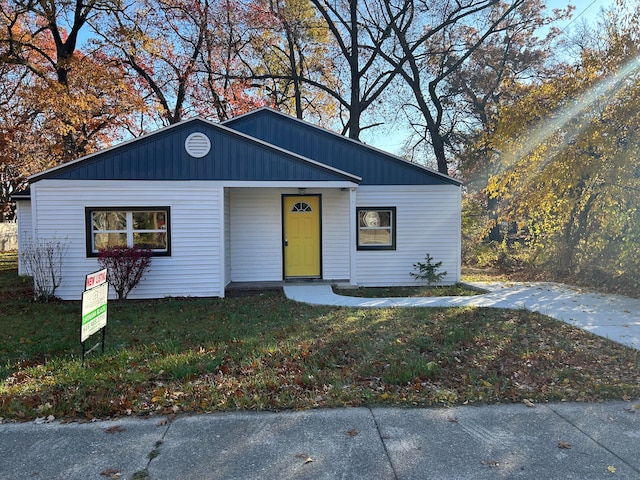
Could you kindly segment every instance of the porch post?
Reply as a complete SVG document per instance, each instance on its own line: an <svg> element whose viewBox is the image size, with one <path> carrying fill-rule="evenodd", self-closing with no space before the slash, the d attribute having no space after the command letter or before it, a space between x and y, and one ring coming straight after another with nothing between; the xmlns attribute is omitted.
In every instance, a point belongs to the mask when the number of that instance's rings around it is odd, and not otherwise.
<svg viewBox="0 0 640 480"><path fill-rule="evenodd" d="M349 217L350 225L349 229L350 257L350 285L357 285L357 260L356 256L357 252L356 247L356 229L357 225L356 210L356 188L352 186L349 190Z"/></svg>
<svg viewBox="0 0 640 480"><path fill-rule="evenodd" d="M218 191L219 197L219 230L221 234L220 237L221 239L219 252L220 258L220 274L219 279L220 283L219 285L220 297L224 298L227 282L226 268L227 254L227 236L229 233L226 228L226 217L228 212L226 203L225 202L225 193L226 189L224 186L220 186Z"/></svg>

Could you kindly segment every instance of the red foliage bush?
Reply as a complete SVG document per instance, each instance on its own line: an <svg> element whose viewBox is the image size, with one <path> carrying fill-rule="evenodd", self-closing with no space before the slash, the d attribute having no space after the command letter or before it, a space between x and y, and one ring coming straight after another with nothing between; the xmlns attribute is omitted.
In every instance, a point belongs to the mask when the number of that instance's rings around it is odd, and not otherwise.
<svg viewBox="0 0 640 480"><path fill-rule="evenodd" d="M149 268L151 261L151 250L134 246L135 247L113 247L99 251L98 262L101 268L107 268L107 281L113 287L117 294L119 300L126 299L129 293L138 285L144 274Z"/></svg>

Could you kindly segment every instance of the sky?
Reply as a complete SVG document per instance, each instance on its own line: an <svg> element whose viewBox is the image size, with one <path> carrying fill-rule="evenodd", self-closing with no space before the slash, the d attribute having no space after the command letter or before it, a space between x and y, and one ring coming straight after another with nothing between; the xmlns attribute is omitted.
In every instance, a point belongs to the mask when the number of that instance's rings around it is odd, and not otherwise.
<svg viewBox="0 0 640 480"><path fill-rule="evenodd" d="M576 8L571 19L558 25L558 27L562 30L570 28L572 23L578 23L585 19L590 20L595 18L599 12L601 8L608 8L614 5L615 0L575 0L571 1L563 0L547 0L547 5L548 9L561 8L565 8L570 4L575 6Z"/></svg>

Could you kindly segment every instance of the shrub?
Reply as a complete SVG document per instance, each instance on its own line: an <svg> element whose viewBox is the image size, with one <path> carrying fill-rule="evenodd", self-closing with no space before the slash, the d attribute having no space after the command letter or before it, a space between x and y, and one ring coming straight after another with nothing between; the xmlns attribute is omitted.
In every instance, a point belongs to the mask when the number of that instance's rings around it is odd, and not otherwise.
<svg viewBox="0 0 640 480"><path fill-rule="evenodd" d="M440 281L447 273L446 271L438 272L442 264L442 262L433 263L433 259L428 252L425 257L425 263L417 262L413 264L415 271L416 269L418 273L410 272L410 275L418 280L422 280L426 281L428 286L429 286Z"/></svg>
<svg viewBox="0 0 640 480"><path fill-rule="evenodd" d="M67 242L59 239L52 239L50 240L31 240L27 242L21 247L19 255L27 273L32 279L32 283L34 294L34 299L41 301L47 302L55 297L55 293L62 281L62 262L68 248Z"/></svg>
<svg viewBox="0 0 640 480"><path fill-rule="evenodd" d="M107 268L107 282L114 288L119 300L126 299L128 295L138 284L149 267L151 262L151 250L147 249L134 246L135 247L114 247L101 250L98 257L98 262L101 268Z"/></svg>

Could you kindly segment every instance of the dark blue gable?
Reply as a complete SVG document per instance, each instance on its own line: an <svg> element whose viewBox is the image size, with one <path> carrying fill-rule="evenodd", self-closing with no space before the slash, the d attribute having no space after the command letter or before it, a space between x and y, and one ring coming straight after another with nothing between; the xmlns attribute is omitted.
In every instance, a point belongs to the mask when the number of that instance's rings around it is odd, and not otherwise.
<svg viewBox="0 0 640 480"><path fill-rule="evenodd" d="M360 182L356 176L303 158L296 154L279 149L220 125L196 118L173 126L50 170L34 176L31 181L47 178L85 180L229 180L252 181L341 181ZM211 141L211 149L207 155L201 158L195 158L189 155L185 148L185 139L194 132L204 133Z"/></svg>
<svg viewBox="0 0 640 480"><path fill-rule="evenodd" d="M358 142L270 109L265 108L225 121L224 125L266 142L341 170L347 171L362 178L362 185L416 185L460 184L457 180L409 162Z"/></svg>

